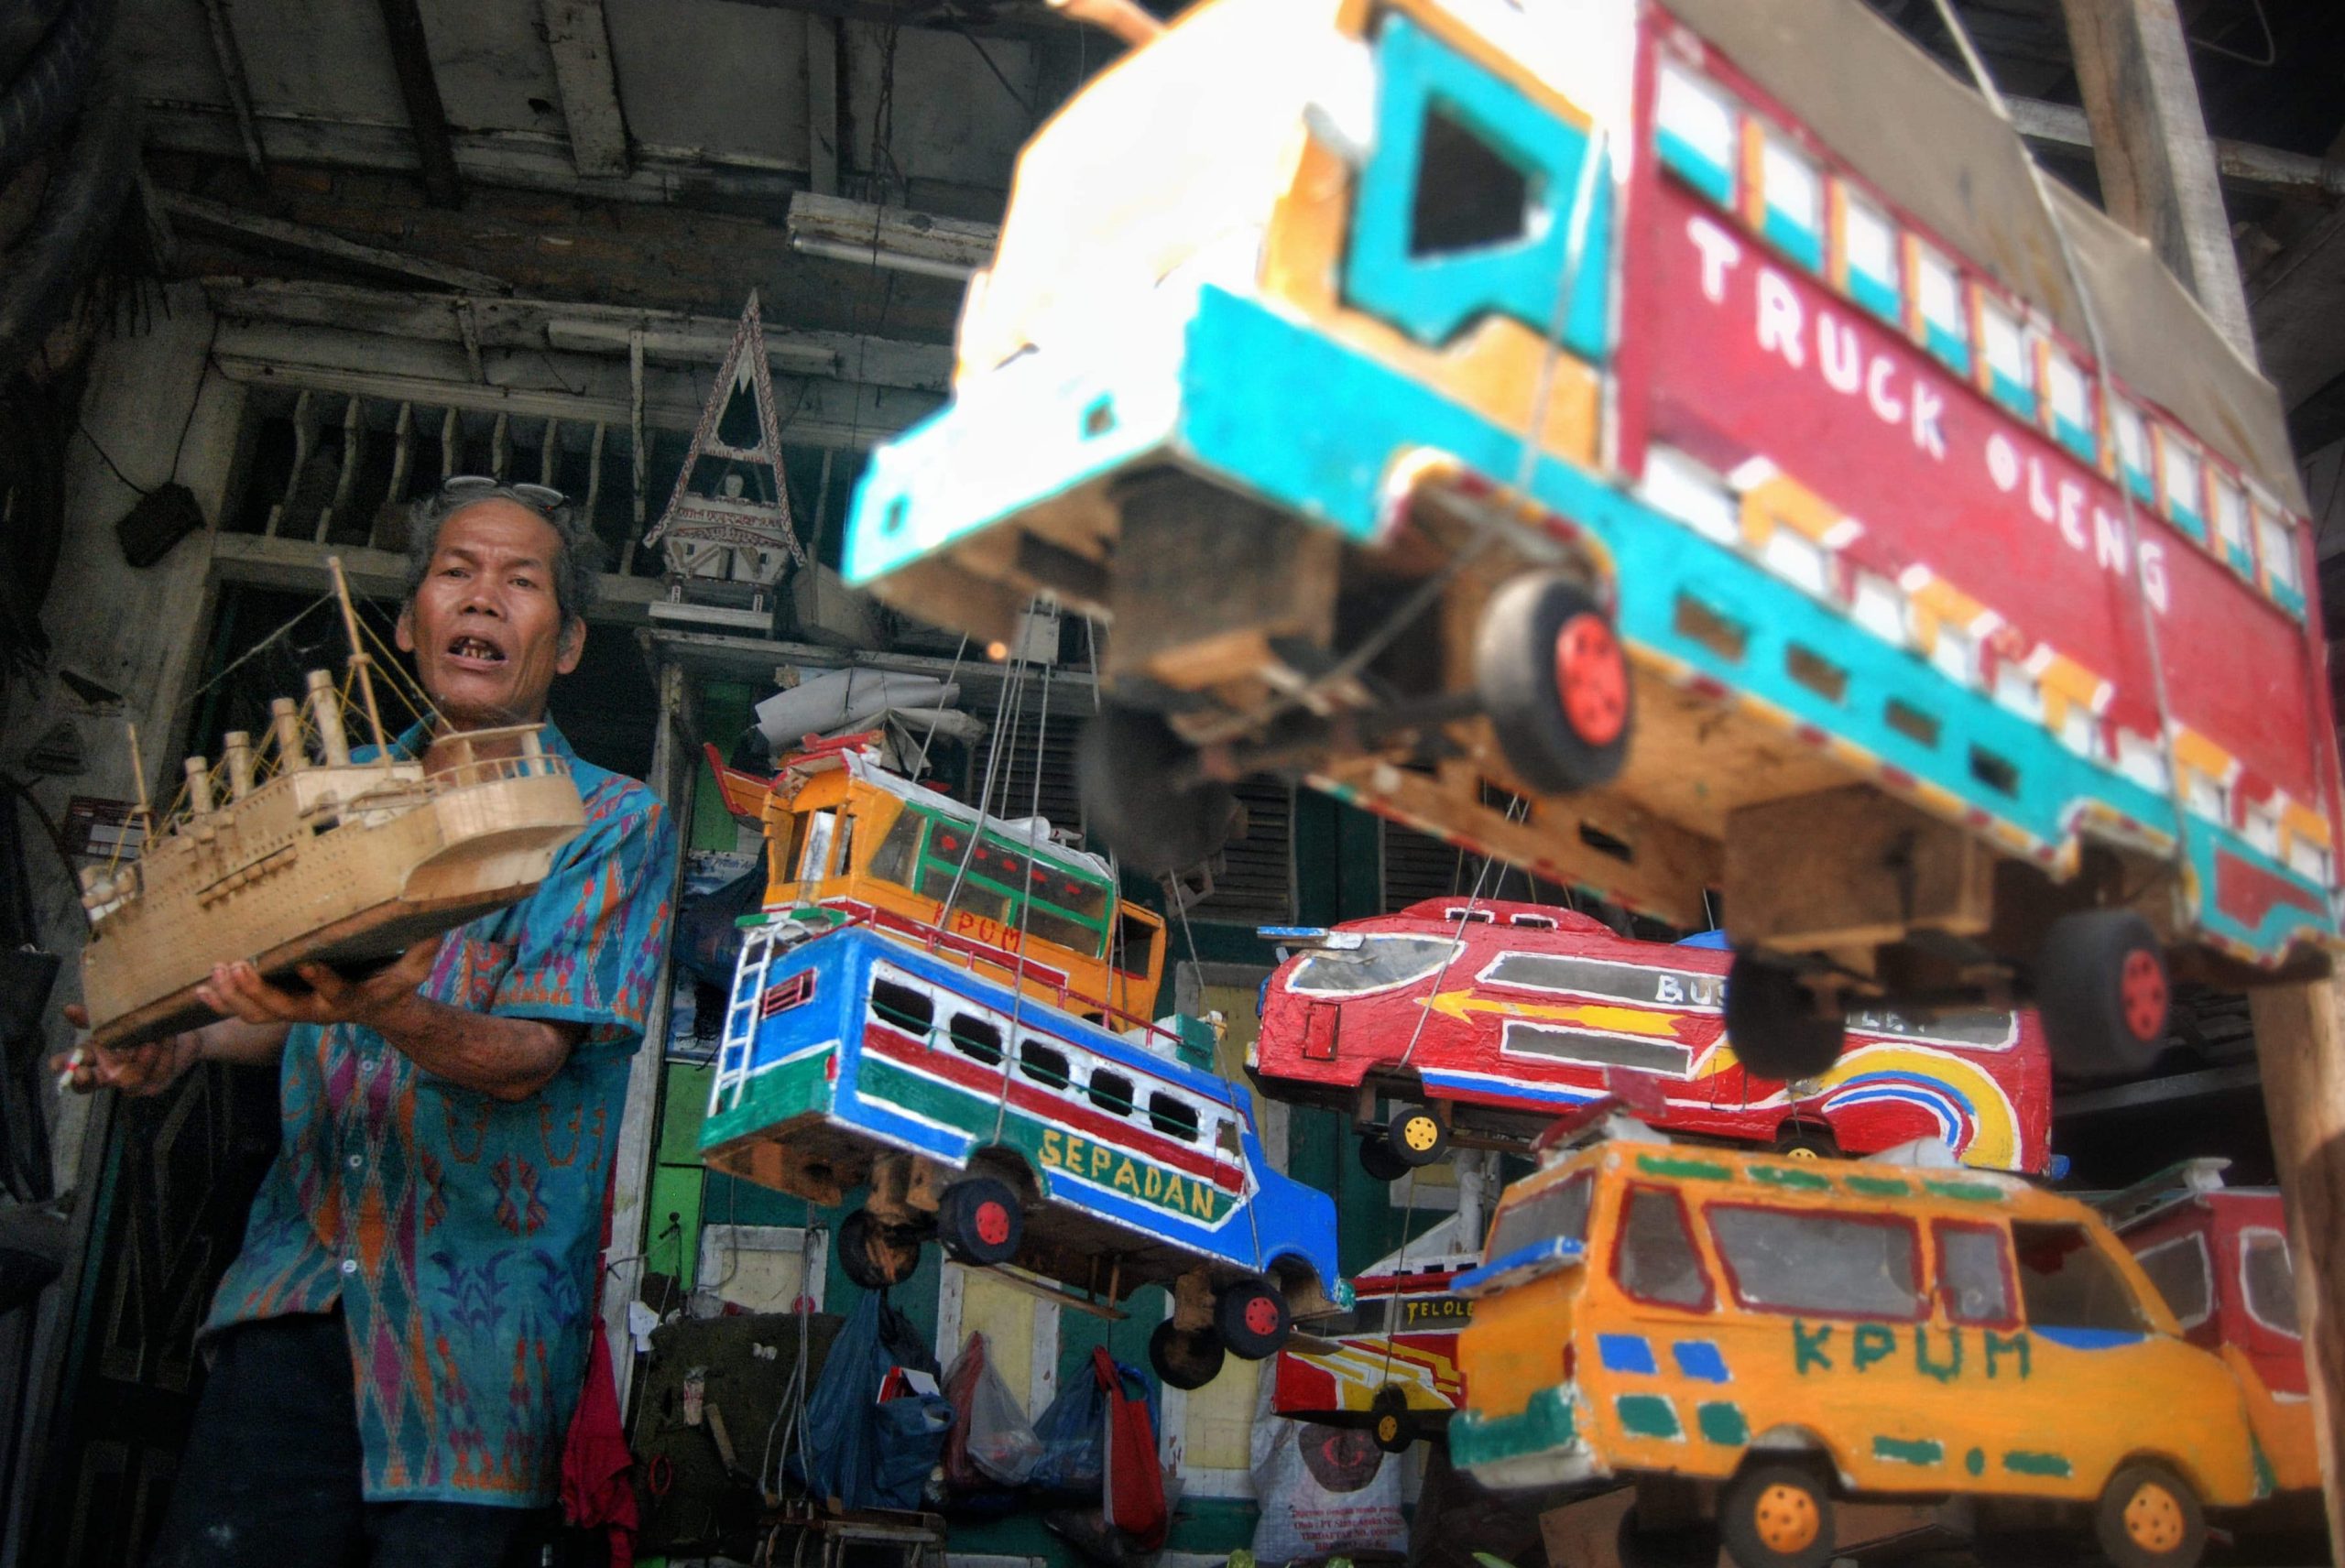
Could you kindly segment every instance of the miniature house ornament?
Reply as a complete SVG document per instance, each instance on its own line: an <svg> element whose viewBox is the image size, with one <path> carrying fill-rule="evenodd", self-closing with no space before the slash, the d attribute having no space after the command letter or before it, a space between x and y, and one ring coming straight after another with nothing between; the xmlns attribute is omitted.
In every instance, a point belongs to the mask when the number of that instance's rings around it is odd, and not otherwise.
<svg viewBox="0 0 2345 1568"><path fill-rule="evenodd" d="M806 566L806 556L794 532L758 299L752 290L679 474L668 506L644 541L663 548L669 601L652 607L660 617L708 622L763 632L770 627L772 592L787 562ZM727 427L741 422L735 411L746 397L755 424L748 445L728 438Z"/></svg>

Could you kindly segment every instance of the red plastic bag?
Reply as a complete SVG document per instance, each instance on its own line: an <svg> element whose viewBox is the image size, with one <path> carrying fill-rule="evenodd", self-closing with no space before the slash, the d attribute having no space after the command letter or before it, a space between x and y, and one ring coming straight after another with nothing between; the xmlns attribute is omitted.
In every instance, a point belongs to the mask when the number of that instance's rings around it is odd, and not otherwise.
<svg viewBox="0 0 2345 1568"><path fill-rule="evenodd" d="M1146 1401L1126 1397L1116 1365L1103 1346L1094 1351L1095 1372L1107 1401L1108 1426L1103 1499L1106 1522L1129 1538L1140 1550L1151 1552L1162 1545L1169 1521L1156 1435Z"/></svg>

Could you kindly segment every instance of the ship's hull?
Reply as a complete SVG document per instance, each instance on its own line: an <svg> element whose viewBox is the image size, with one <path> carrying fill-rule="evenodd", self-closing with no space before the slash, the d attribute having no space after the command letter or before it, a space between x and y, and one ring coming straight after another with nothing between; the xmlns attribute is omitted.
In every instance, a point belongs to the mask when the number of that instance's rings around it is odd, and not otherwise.
<svg viewBox="0 0 2345 1568"><path fill-rule="evenodd" d="M182 878L125 903L99 922L82 956L83 992L93 1022L89 1044L118 1048L142 1043L218 1018L194 994L216 964L250 958L264 975L283 984L300 963L324 963L347 972L364 971L425 940L525 897L544 879L555 853L584 826L583 803L566 770L496 779L448 790L379 822L348 821L203 885Z"/></svg>

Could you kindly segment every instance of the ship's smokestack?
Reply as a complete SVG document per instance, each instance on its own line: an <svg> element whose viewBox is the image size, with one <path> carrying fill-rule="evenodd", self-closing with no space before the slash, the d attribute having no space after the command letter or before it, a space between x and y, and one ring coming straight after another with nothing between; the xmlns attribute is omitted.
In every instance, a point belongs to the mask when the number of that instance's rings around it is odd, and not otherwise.
<svg viewBox="0 0 2345 1568"><path fill-rule="evenodd" d="M300 734L298 705L292 698L278 697L271 701L272 731L282 771L292 772L307 766L309 761Z"/></svg>
<svg viewBox="0 0 2345 1568"><path fill-rule="evenodd" d="M312 670L308 675L309 695L312 718L320 734L328 766L344 766L350 762L349 747L332 674L323 670Z"/></svg>
<svg viewBox="0 0 2345 1568"><path fill-rule="evenodd" d="M227 768L232 800L240 800L252 792L255 781L253 757L248 731L231 731L224 735L224 755Z"/></svg>
<svg viewBox="0 0 2345 1568"><path fill-rule="evenodd" d="M208 760L200 755L186 758L184 766L191 809L199 817L214 811Z"/></svg>

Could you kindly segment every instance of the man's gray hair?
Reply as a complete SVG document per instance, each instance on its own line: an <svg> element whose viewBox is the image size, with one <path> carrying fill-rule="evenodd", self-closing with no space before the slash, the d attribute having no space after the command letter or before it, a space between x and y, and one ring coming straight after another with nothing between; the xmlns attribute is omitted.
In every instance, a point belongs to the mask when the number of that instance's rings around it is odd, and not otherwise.
<svg viewBox="0 0 2345 1568"><path fill-rule="evenodd" d="M559 614L563 626L590 613L598 596L602 546L572 505L547 506L510 485L477 485L453 492L443 488L417 497L410 506L404 604L411 604L429 573L442 527L455 513L489 500L505 500L542 519L556 532L560 544L551 566Z"/></svg>

